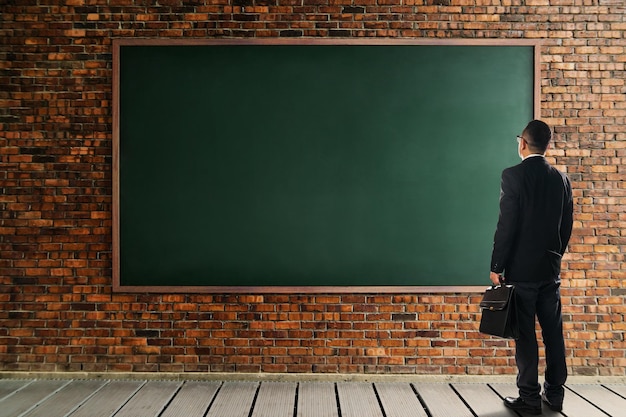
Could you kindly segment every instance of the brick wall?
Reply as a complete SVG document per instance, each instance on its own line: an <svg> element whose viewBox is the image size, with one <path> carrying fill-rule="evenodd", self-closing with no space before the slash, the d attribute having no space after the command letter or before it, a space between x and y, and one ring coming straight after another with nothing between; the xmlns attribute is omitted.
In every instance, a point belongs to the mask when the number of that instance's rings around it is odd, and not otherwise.
<svg viewBox="0 0 626 417"><path fill-rule="evenodd" d="M515 373L512 344L477 334L478 294L366 295L336 294L287 295L113 294L111 288L111 39L118 37L379 37L439 38L542 38L542 118L554 126L557 136L551 160L568 172L575 188L575 231L565 263L563 291L568 361L573 375L626 375L624 255L626 240L626 83L626 10L623 0L257 0L162 0L154 2L135 0L2 0L0 8L0 371L180 371L468 374Z"/></svg>

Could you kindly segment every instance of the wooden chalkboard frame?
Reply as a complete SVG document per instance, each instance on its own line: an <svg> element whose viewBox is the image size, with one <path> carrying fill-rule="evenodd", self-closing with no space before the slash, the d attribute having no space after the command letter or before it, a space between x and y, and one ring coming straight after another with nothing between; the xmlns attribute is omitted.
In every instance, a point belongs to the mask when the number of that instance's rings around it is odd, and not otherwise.
<svg viewBox="0 0 626 417"><path fill-rule="evenodd" d="M440 46L519 46L532 47L534 52L533 97L533 116L540 119L541 101L541 41L525 39L311 39L168 39L125 38L113 39L112 104L112 169L113 208L112 219L112 273L113 283L112 288L114 292L140 293L256 293L260 294L281 293L435 293L472 293L482 291L489 283L485 275L485 286L371 286L204 286L156 286L122 285L120 267L120 51L123 46L150 45L168 46L219 45L417 45Z"/></svg>

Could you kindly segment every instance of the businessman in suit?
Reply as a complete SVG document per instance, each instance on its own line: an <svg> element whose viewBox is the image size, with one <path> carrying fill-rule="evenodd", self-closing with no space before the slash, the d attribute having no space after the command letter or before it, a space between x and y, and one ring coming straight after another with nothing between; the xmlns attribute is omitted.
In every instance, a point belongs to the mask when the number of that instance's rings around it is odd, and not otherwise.
<svg viewBox="0 0 626 417"><path fill-rule="evenodd" d="M520 335L516 343L515 359L518 368L517 385L520 393L518 398L507 397L504 401L508 408L534 414L542 414L542 401L551 409L559 412L562 408L567 372L562 322L560 291L560 274L561 260L571 235L573 219L573 202L571 185L567 176L549 164L544 157L552 137L551 128L542 121L532 120L518 138L518 152L523 162L502 171L499 218L494 238L490 278L494 286L505 282L516 286L516 302ZM535 327L535 316L539 321L545 346L546 364L544 390L542 394L538 378L539 355Z"/></svg>

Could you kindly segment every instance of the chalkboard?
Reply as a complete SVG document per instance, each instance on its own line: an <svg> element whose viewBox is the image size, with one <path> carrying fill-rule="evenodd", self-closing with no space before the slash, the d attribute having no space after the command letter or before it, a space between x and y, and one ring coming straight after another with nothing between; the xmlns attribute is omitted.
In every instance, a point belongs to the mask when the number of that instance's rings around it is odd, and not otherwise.
<svg viewBox="0 0 626 417"><path fill-rule="evenodd" d="M369 42L178 42L117 40L114 46L114 283L115 291L231 291L254 292L325 291L422 291L487 285L493 235L497 221L500 175L503 168L519 162L515 138L537 111L537 45L522 42L464 43Z"/></svg>

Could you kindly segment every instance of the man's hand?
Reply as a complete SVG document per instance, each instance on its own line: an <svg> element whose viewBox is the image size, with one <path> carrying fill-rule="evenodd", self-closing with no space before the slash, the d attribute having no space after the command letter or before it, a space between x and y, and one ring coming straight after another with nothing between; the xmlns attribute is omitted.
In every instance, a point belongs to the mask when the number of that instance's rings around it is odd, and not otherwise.
<svg viewBox="0 0 626 417"><path fill-rule="evenodd" d="M503 283L504 281L504 277L500 274L494 272L490 272L490 278L494 286L495 285L499 285Z"/></svg>

